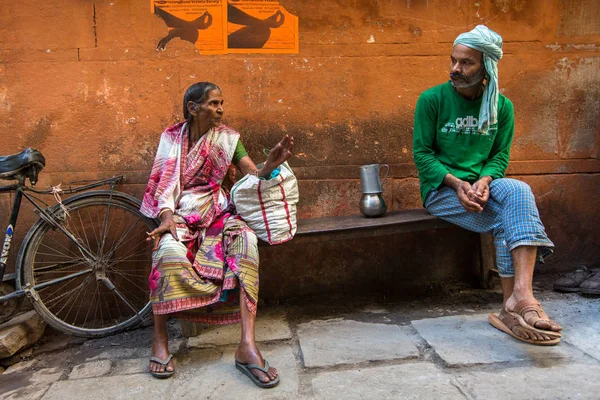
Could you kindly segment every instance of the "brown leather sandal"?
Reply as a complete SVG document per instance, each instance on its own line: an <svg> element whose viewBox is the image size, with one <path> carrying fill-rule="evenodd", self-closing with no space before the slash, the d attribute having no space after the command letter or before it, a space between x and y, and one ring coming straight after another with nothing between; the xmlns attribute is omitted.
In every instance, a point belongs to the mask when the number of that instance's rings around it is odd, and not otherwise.
<svg viewBox="0 0 600 400"><path fill-rule="evenodd" d="M517 319L510 314L504 314L501 318L500 315L495 313L491 313L488 317L488 321L491 325L500 330L508 334L514 338L520 341L535 345L546 346L557 345L560 341L560 337L542 341L523 338L515 334L512 329L513 327L518 326L524 329L531 329L522 326ZM543 334L550 336L547 331L542 331ZM540 331L534 328L533 330Z"/></svg>
<svg viewBox="0 0 600 400"><path fill-rule="evenodd" d="M535 300L522 300L517 303L513 311L506 310L507 313L516 318L522 327L529 329L538 331L549 336L558 337L562 336L559 331L562 330L562 327L550 319L543 309L540 303ZM541 321L545 321L558 327L558 331L538 328L524 319L524 315L530 312L533 312L537 314L538 320L534 322Z"/></svg>

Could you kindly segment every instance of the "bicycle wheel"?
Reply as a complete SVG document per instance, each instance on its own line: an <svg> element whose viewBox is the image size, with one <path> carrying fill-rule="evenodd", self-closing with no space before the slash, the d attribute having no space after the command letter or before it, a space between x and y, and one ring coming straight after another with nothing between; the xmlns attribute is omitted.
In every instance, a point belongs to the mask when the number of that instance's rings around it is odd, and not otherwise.
<svg viewBox="0 0 600 400"><path fill-rule="evenodd" d="M139 212L139 200L122 193L106 191L81 193L64 201L67 213L57 206L52 207L49 211L59 226L53 226L42 218L32 227L25 240L20 256L25 287L33 288L32 301L35 308L48 324L61 331L84 337L97 337L113 334L133 326L142 321L150 310L148 280L152 262L152 250L146 239L146 234L157 226L156 220L145 217Z"/></svg>

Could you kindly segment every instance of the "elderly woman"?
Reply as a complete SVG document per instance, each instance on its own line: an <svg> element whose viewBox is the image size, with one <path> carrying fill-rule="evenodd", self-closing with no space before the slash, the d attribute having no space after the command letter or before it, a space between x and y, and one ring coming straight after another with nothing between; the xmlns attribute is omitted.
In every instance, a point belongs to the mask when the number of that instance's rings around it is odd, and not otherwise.
<svg viewBox="0 0 600 400"><path fill-rule="evenodd" d="M235 354L235 366L260 387L273 387L279 382L278 372L263 359L256 345L254 336L259 280L257 238L254 233L235 212L226 192L220 187L232 162L245 174L256 174L262 178L270 178L279 165L290 157L293 146L293 137L286 136L271 150L263 167L259 171L241 144L239 133L222 124L224 102L221 89L213 83L201 82L190 86L183 99L183 112L186 121L170 127L162 134L141 209L146 216L160 218L161 225L149 234L148 240L154 240L153 265L149 279L150 295L154 316L154 328L150 374L163 379L170 376L176 371L169 349L166 322L169 315L195 322L211 324L227 324L241 321L241 341Z"/></svg>

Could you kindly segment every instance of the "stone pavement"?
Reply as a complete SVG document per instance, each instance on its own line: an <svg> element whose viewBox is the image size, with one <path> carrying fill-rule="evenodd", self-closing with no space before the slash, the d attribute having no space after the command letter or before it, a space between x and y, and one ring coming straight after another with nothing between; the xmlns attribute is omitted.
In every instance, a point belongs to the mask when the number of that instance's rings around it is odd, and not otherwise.
<svg viewBox="0 0 600 400"><path fill-rule="evenodd" d="M171 351L176 354L177 374L170 380L155 380L147 373L151 328L146 328L103 339L74 342L61 338L63 346L47 344L52 350L37 349L32 359L10 366L0 377L0 399L247 399L489 399L600 399L600 299L566 295L562 298L544 302L546 310L565 326L562 343L554 347L531 346L517 341L487 324L487 313L494 310L487 304L478 310L454 307L414 306L413 310L370 304L342 311L333 308L315 317L293 307L268 308L258 315L257 334L263 354L281 372L282 384L271 390L260 390L234 368L233 358L240 326L206 327L197 337L183 338L176 322L170 323Z"/></svg>

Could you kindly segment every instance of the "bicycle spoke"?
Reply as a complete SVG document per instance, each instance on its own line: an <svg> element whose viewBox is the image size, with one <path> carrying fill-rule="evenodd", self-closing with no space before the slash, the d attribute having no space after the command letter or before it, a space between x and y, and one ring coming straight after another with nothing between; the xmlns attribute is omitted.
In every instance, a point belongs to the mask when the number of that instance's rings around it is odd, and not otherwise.
<svg viewBox="0 0 600 400"><path fill-rule="evenodd" d="M121 257L117 259L112 260L110 261L112 262L107 265L107 269L112 270L114 266L125 261L131 262L134 261L143 261L149 265L151 265L152 261L151 257L150 257L143 259L131 259L130 257L136 257L141 255L147 250L141 250L137 252L128 256L128 257Z"/></svg>
<svg viewBox="0 0 600 400"><path fill-rule="evenodd" d="M93 304L94 302L95 297L98 290L98 285L96 285L96 290L95 290L91 300L90 303ZM87 321L91 307L89 307L85 319L83 323L83 326L86 326ZM97 309L95 309L94 317L94 321L96 319L96 315Z"/></svg>
<svg viewBox="0 0 600 400"><path fill-rule="evenodd" d="M113 319L112 314L112 307L110 307L109 303L105 295L102 296L102 297L104 300L106 307L106 308L108 315L108 319L112 324Z"/></svg>
<svg viewBox="0 0 600 400"><path fill-rule="evenodd" d="M127 272L119 271L118 274L121 275L133 277L136 277L145 279L149 278L147 274L134 274L130 272ZM111 273L115 272L115 270L110 270L112 271L108 271Z"/></svg>
<svg viewBox="0 0 600 400"><path fill-rule="evenodd" d="M113 298L114 299L114 303L117 309L118 315L119 313L119 318L122 319L123 315L120 308L118 299L117 298L117 297L113 290L112 292Z"/></svg>
<svg viewBox="0 0 600 400"><path fill-rule="evenodd" d="M128 291L128 296L132 298L136 304L144 304L148 302L150 300L141 298L130 291ZM145 293L146 291L147 290L142 290L142 293ZM116 288L116 285L115 286Z"/></svg>
<svg viewBox="0 0 600 400"><path fill-rule="evenodd" d="M109 254L115 251L119 248L120 248L122 241L127 237L129 237L128 241L129 240L130 240L129 234L133 228L135 228L140 220L141 220L141 217L138 217L134 224L132 224L125 234L121 234L119 241L115 246L113 240L113 245L110 249L106 254Z"/></svg>
<svg viewBox="0 0 600 400"><path fill-rule="evenodd" d="M104 252L104 256L110 254L114 246L115 242L118 238L122 238L122 232L124 228L122 227L125 221L126 216L122 216L119 218L116 217L116 215L119 210L115 209L113 213L113 222L110 222L111 230L112 234L110 235L112 240L109 246L105 247L109 250ZM116 218L118 221L118 226L114 227L114 221ZM122 210L120 210L122 215Z"/></svg>
<svg viewBox="0 0 600 400"><path fill-rule="evenodd" d="M116 248L113 251L112 249L112 254L113 254L118 250L135 238L135 235L131 235L126 241L121 244ZM147 250L150 246L148 246L143 250ZM145 241L145 238L144 239Z"/></svg>
<svg viewBox="0 0 600 400"><path fill-rule="evenodd" d="M102 312L102 306L101 297L102 293L101 292L100 286L101 285L97 284L98 288L98 300L96 308L100 310L100 320L103 321L104 319ZM97 319L94 319L94 323L96 323Z"/></svg>
<svg viewBox="0 0 600 400"><path fill-rule="evenodd" d="M96 246L99 246L98 236L96 234L95 225L95 221L94 223L93 219L90 214L89 208L88 207L87 212L89 217L90 223L91 228L96 242Z"/></svg>
<svg viewBox="0 0 600 400"><path fill-rule="evenodd" d="M35 263L37 265L41 264L44 266L40 266L37 268L34 267L35 274L41 274L51 272L58 272L63 270L67 268L85 264L85 260L72 260L74 261L62 262L51 262L53 261L45 262L40 261ZM43 265L44 264L51 264L49 265Z"/></svg>
<svg viewBox="0 0 600 400"><path fill-rule="evenodd" d="M90 248L89 240L85 231L85 227L82 220L81 215L78 211L77 214L77 215L79 219L81 227L82 227L82 231L84 235L86 242L88 248Z"/></svg>
<svg viewBox="0 0 600 400"><path fill-rule="evenodd" d="M65 246L51 238L48 238L48 239L64 249L69 253L73 255L73 257L78 258L82 257L81 256L80 254L76 254L69 249L65 247ZM50 246L43 243L41 243L40 246L43 246L51 250L59 250ZM59 254L62 254L66 256L66 254L65 253L61 253ZM54 255L58 255L59 253L54 253L56 254Z"/></svg>
<svg viewBox="0 0 600 400"><path fill-rule="evenodd" d="M73 320L72 324L74 324L77 320L78 315L81 310L81 304L79 301L80 296L85 293L84 289L90 286L94 280L90 279L89 281L85 281L79 286L77 291L76 296L70 297L71 301L68 300L58 312L56 312L56 315L60 315L60 311L70 303L71 305L68 310L64 317L60 316L63 320L68 321L68 318L74 306L78 305L76 314Z"/></svg>
<svg viewBox="0 0 600 400"><path fill-rule="evenodd" d="M68 298L66 303L55 313L56 315L60 314L65 307L69 304L72 304L70 310L72 309L73 305L77 303L75 300L76 300L83 291L83 288L87 287L90 284L86 285L85 283L88 279L84 279L84 280L80 286L77 287L80 289L76 298L72 297L70 298L70 302ZM93 282L93 279L90 279L90 282ZM70 311L66 314L68 315Z"/></svg>
<svg viewBox="0 0 600 400"><path fill-rule="evenodd" d="M67 296L76 291L81 291L84 286L83 283L85 283L90 277L91 276L86 276L83 281L82 284L64 293L57 296L53 295L58 291L56 291L49 295L43 294L44 297L50 299L46 301L47 306L48 305L52 305L62 299L62 298ZM38 290L38 294L41 294L43 292L39 291Z"/></svg>
<svg viewBox="0 0 600 400"><path fill-rule="evenodd" d="M64 221L62 225L64 229L72 235L77 245L86 248L87 250L91 250L91 248L84 243L84 241L79 233L79 231L72 226L70 220L71 220L70 216L69 219Z"/></svg>
<svg viewBox="0 0 600 400"><path fill-rule="evenodd" d="M148 287L146 286L141 286L137 283L133 281L123 274L118 271L112 271L109 273L112 273L121 277L129 282L133 285L140 289L144 292L148 291Z"/></svg>
<svg viewBox="0 0 600 400"><path fill-rule="evenodd" d="M104 280L104 284L120 298L136 315L138 312L138 310L123 296L110 279L105 278Z"/></svg>

